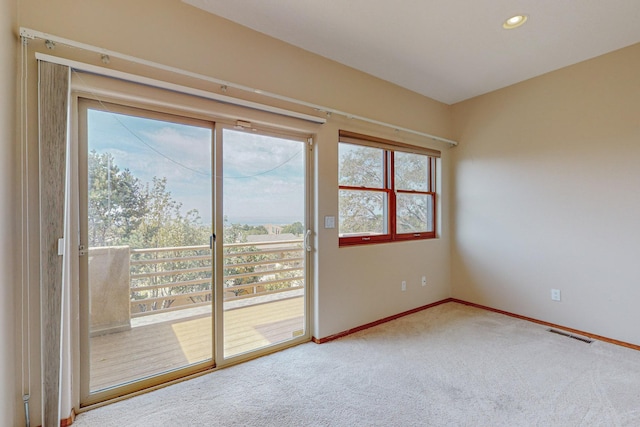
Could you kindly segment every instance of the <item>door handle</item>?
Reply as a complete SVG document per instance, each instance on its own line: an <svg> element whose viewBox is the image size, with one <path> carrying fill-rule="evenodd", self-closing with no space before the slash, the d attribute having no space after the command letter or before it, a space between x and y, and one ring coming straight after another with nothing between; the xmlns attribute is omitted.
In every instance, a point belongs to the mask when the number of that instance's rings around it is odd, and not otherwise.
<svg viewBox="0 0 640 427"><path fill-rule="evenodd" d="M304 243L305 249L309 252L311 252L311 248L310 239L311 231L312 230L308 229L305 234L304 239Z"/></svg>

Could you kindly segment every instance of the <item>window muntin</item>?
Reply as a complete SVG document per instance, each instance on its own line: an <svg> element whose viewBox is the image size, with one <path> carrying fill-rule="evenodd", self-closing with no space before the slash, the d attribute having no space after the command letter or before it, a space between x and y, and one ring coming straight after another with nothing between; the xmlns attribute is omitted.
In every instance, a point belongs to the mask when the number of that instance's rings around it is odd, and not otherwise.
<svg viewBox="0 0 640 427"><path fill-rule="evenodd" d="M436 221L435 208L436 204L435 181L436 157L430 153L421 153L419 148L410 152L406 146L400 147L382 145L378 139L373 145L364 140L362 145L352 138L342 138L342 132L339 144L339 237L341 246L391 241L436 238Z"/></svg>

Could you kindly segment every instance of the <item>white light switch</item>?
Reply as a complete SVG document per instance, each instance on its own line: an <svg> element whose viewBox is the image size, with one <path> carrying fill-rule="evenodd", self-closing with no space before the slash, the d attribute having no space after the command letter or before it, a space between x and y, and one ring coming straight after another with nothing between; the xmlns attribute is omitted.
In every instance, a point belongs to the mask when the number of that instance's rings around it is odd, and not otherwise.
<svg viewBox="0 0 640 427"><path fill-rule="evenodd" d="M325 229L331 229L335 228L335 216L326 216L324 217Z"/></svg>

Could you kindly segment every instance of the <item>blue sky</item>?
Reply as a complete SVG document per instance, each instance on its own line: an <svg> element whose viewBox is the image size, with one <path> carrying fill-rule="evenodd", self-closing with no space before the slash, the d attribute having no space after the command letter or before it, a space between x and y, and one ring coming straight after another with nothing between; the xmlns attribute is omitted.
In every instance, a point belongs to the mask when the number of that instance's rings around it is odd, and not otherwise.
<svg viewBox="0 0 640 427"><path fill-rule="evenodd" d="M88 110L89 149L100 153L110 152L121 170L127 168L144 183L151 182L153 177L167 177L167 188L175 199L183 204L182 213L194 208L198 210L205 224L210 223L211 211L211 129L95 110ZM263 223L288 223L303 220L304 158L304 143L246 132L225 129L223 136L223 174L224 214L233 222L256 224Z"/></svg>

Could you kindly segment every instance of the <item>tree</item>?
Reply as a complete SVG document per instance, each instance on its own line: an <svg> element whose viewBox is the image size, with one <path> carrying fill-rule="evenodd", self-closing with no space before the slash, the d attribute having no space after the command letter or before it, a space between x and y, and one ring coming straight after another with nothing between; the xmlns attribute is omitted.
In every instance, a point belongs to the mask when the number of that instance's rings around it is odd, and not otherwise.
<svg viewBox="0 0 640 427"><path fill-rule="evenodd" d="M397 232L402 233L408 233L418 231L424 231L432 221L431 215L432 213L431 204L434 202L431 196L423 194L417 194L397 193L396 198L396 224ZM395 188L399 190L411 190L423 192L429 192L430 161L428 156L400 152L396 152L394 165L395 167Z"/></svg>
<svg viewBox="0 0 640 427"><path fill-rule="evenodd" d="M242 225L238 223L232 224L229 223L226 217L224 219L224 224L223 239L224 243L245 243L247 240L247 236L254 235L264 235L268 234L268 230L263 225L255 226L251 226L247 224Z"/></svg>
<svg viewBox="0 0 640 427"><path fill-rule="evenodd" d="M294 222L294 223L287 225L282 228L282 233L290 233L299 236L303 234L304 234L304 228L302 223L300 222Z"/></svg>
<svg viewBox="0 0 640 427"><path fill-rule="evenodd" d="M432 191L428 187L430 180L430 161L428 156L394 151L394 178L395 190L407 190L413 193L396 192L390 195L385 189L384 175L385 167L383 149L347 144L341 144L339 172L339 182L341 186L356 187L349 189L340 189L339 196L340 235L353 234L384 233L387 225L387 212L390 212L389 197L395 196L396 232L401 233L408 233L416 231L424 231L432 222L432 210L433 196L419 193Z"/></svg>
<svg viewBox="0 0 640 427"><path fill-rule="evenodd" d="M243 264L262 261L266 259L264 255L252 254L252 252L259 252L258 248L254 246L236 246L230 245L225 248L225 257L224 276L230 276L251 273L255 272L256 267L252 265L246 266L234 266L237 264ZM254 226L237 224L229 224L228 220L225 216L224 221L225 223L223 235L223 242L229 244L246 243L249 235L264 235L269 233L264 226ZM260 280L260 275L226 279L223 285L237 296L248 293L248 291L244 288L234 290L233 288L241 285L256 283Z"/></svg>
<svg viewBox="0 0 640 427"><path fill-rule="evenodd" d="M139 224L137 231L134 236L135 240L131 241L132 246L148 248L152 247L185 246L208 242L210 232L209 228L203 225L198 211L194 209L189 211L183 216L181 212L182 204L172 198L171 192L167 190L167 178L161 178L153 177L151 183L145 186L144 193L147 204L146 214Z"/></svg>
<svg viewBox="0 0 640 427"><path fill-rule="evenodd" d="M130 242L134 247L149 248L182 247L203 244L209 240L210 229L201 223L201 219L197 210L190 210L185 215L181 214L181 203L173 199L171 192L167 190L167 177L160 178L153 177L151 183L147 184L144 190L147 202L147 212ZM186 261L180 260L180 257L206 255L210 252L208 248L185 251L180 248L174 252L164 253L164 257L177 258L175 261L158 263L141 266L140 272L149 272L153 271L157 273L164 271L186 271L178 274L152 276L148 284L153 285L177 283L202 279L211 279L211 271L188 272L189 269L211 266L211 258L199 261L190 260ZM192 291L211 290L210 281L205 284L177 286L154 289L150 296L155 297L184 294ZM167 308L174 303L175 299L164 299L162 308ZM156 252L155 257L162 258Z"/></svg>
<svg viewBox="0 0 640 427"><path fill-rule="evenodd" d="M110 153L99 154L92 150L88 158L88 174L89 182L88 201L89 243L90 247L126 245L136 249L177 247L176 251L135 254L136 259L147 262L132 266L132 273L155 273L185 271L184 273L158 274L135 280L131 287L177 283L207 280L203 283L175 286L159 287L148 291L132 292L132 299L142 299L152 297L163 297L195 291L211 289L211 270L192 271L197 268L205 268L211 265L210 248L184 250L180 247L200 245L208 241L211 229L203 224L197 210L190 210L185 215L181 213L182 204L174 199L167 187L167 177L153 177L151 182L145 185L127 169L120 170ZM154 309L169 307L176 300L170 298L156 301ZM141 304L141 310L147 310L146 304ZM211 298L202 295L196 298Z"/></svg>
<svg viewBox="0 0 640 427"><path fill-rule="evenodd" d="M142 185L138 178L134 177L128 169L120 170L110 153L99 154L92 150L88 157L88 215L89 245L93 247L120 245L130 239L141 223L147 212L147 196L142 190Z"/></svg>
<svg viewBox="0 0 640 427"><path fill-rule="evenodd" d="M382 190L377 191L343 190L339 191L339 206L340 234L378 232L382 233L385 229L384 217L386 194L383 190L384 184L384 159L382 150L363 146L351 146L351 148L340 152L339 181L340 185L355 187L362 187Z"/></svg>

